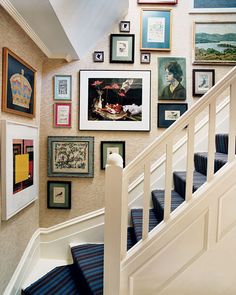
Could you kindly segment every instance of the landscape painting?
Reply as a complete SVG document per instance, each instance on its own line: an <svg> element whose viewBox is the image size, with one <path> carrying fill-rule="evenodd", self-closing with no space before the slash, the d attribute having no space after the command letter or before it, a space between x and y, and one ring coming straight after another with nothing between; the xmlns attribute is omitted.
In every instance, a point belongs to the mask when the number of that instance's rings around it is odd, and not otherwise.
<svg viewBox="0 0 236 295"><path fill-rule="evenodd" d="M218 22L210 23L204 22L195 23L195 27L194 38L195 42L194 47L194 64L236 64L236 22Z"/></svg>

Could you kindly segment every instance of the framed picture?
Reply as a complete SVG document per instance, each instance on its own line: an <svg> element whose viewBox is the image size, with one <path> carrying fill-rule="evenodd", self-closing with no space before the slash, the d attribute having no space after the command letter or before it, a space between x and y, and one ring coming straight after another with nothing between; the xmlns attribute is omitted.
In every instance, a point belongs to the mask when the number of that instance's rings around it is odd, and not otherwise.
<svg viewBox="0 0 236 295"><path fill-rule="evenodd" d="M134 63L134 53L135 35L133 34L111 34L110 37L110 63Z"/></svg>
<svg viewBox="0 0 236 295"><path fill-rule="evenodd" d="M159 100L186 100L186 58L166 57L158 58L158 96Z"/></svg>
<svg viewBox="0 0 236 295"><path fill-rule="evenodd" d="M205 94L215 83L215 70L213 69L194 69L193 72L193 87L192 85L193 92L193 96L201 96Z"/></svg>
<svg viewBox="0 0 236 295"><path fill-rule="evenodd" d="M148 8L150 9L141 9L141 35L140 42L141 40L140 49L143 50L148 50L171 51L171 9L154 9Z"/></svg>
<svg viewBox="0 0 236 295"><path fill-rule="evenodd" d="M119 29L120 27L120 32L130 32L130 21L121 21L120 24Z"/></svg>
<svg viewBox="0 0 236 295"><path fill-rule="evenodd" d="M123 159L123 167L125 167L125 141L102 141L101 144L101 169L105 169L105 167L107 163L108 156L113 153L116 153L120 155Z"/></svg>
<svg viewBox="0 0 236 295"><path fill-rule="evenodd" d="M95 51L93 54L93 61L96 62L104 62L104 51Z"/></svg>
<svg viewBox="0 0 236 295"><path fill-rule="evenodd" d="M7 48L3 48L3 70L2 93L2 111L14 114L28 117L32 118L35 116L36 102L36 70Z"/></svg>
<svg viewBox="0 0 236 295"><path fill-rule="evenodd" d="M177 4L178 2L178 0L138 0L136 1L140 4Z"/></svg>
<svg viewBox="0 0 236 295"><path fill-rule="evenodd" d="M65 177L94 177L94 137L64 136L48 136L48 176Z"/></svg>
<svg viewBox="0 0 236 295"><path fill-rule="evenodd" d="M174 104L162 103L158 103L158 127L161 128L166 128L173 124L187 109L187 103L183 103L179 104L175 103Z"/></svg>
<svg viewBox="0 0 236 295"><path fill-rule="evenodd" d="M236 30L236 22L195 22L194 27L194 64L214 64L231 65L236 64L236 48L235 44Z"/></svg>
<svg viewBox="0 0 236 295"><path fill-rule="evenodd" d="M144 53L141 52L140 57L140 63L145 64L150 64L151 60L151 54L150 53L146 53L142 52Z"/></svg>
<svg viewBox="0 0 236 295"><path fill-rule="evenodd" d="M236 13L236 0L213 0L215 1L209 0L191 0L192 2L192 8L191 13Z"/></svg>
<svg viewBox="0 0 236 295"><path fill-rule="evenodd" d="M80 113L79 126L80 130L105 130L142 131L150 131L150 71L136 71L82 70L80 72Z"/></svg>
<svg viewBox="0 0 236 295"><path fill-rule="evenodd" d="M38 128L35 126L27 125L9 121L2 120L1 145L1 160L2 158L1 172L2 180L1 178L2 200L2 219L6 221L38 198Z"/></svg>
<svg viewBox="0 0 236 295"><path fill-rule="evenodd" d="M71 99L71 91L72 79L71 75L55 75L54 78L54 100L65 100L70 101Z"/></svg>
<svg viewBox="0 0 236 295"><path fill-rule="evenodd" d="M47 184L47 208L56 209L71 209L71 182L69 181L48 181Z"/></svg>
<svg viewBox="0 0 236 295"><path fill-rule="evenodd" d="M54 106L54 127L66 127L70 128L71 126L71 103L55 103Z"/></svg>

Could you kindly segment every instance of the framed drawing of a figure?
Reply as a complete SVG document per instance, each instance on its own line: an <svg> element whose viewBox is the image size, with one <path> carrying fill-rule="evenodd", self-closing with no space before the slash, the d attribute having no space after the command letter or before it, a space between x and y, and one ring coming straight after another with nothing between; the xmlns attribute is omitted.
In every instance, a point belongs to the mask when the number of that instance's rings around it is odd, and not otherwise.
<svg viewBox="0 0 236 295"><path fill-rule="evenodd" d="M193 72L193 88L192 86L193 92L193 96L201 96L205 94L215 83L215 70L213 69L194 69Z"/></svg>

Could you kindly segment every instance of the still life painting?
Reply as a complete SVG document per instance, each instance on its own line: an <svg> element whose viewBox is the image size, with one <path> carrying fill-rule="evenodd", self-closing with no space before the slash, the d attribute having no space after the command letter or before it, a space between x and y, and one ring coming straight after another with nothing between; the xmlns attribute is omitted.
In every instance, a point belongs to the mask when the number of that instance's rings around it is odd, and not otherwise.
<svg viewBox="0 0 236 295"><path fill-rule="evenodd" d="M149 130L150 97L150 71L80 71L80 129L115 130L134 130L136 126L136 130Z"/></svg>

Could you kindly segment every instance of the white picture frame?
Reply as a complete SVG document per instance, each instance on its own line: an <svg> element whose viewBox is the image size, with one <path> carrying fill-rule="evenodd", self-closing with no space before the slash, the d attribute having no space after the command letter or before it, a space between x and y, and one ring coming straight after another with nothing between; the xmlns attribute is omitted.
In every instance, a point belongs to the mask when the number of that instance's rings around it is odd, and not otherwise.
<svg viewBox="0 0 236 295"><path fill-rule="evenodd" d="M38 147L39 143L38 136L38 127L36 126L23 124L6 120L2 120L1 124L2 128L1 139L1 182L2 204L2 212L1 216L2 220L7 220L9 219L38 198L38 182L39 184L38 175ZM26 166L26 169L21 168Z"/></svg>

